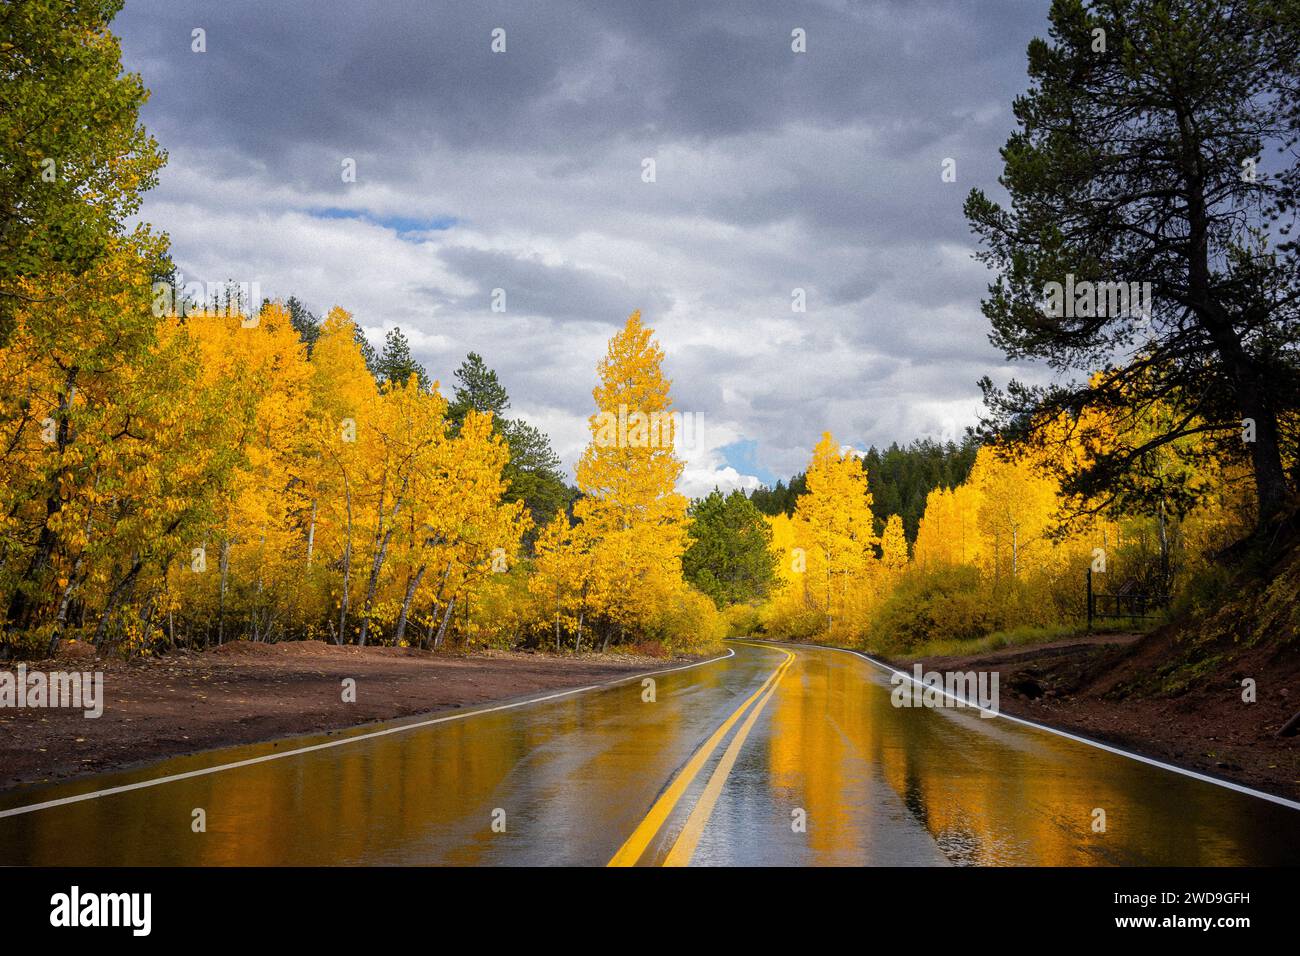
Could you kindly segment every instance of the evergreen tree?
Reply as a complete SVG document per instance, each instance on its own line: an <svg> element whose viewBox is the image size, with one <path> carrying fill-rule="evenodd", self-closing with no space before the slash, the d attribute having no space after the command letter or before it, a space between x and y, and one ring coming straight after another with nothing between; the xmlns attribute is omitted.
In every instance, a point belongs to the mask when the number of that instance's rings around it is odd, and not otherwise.
<svg viewBox="0 0 1300 956"><path fill-rule="evenodd" d="M872 508L878 531L883 531L891 515L900 516L907 542L915 541L920 518L924 513L928 494L936 488L954 488L966 480L975 459L979 444L969 435L960 445L952 442L942 443L929 439L916 440L904 448L892 443L884 452L872 446L862 460L873 497Z"/></svg>
<svg viewBox="0 0 1300 956"><path fill-rule="evenodd" d="M454 374L457 383L447 414L454 435L470 411L492 415L493 430L504 438L510 451L510 458L505 470L508 487L505 501L523 501L534 524L525 537L525 544L531 548L538 533L558 511L569 509L576 497L576 491L565 483L560 460L543 432L521 419L510 419L504 414L511 406L509 395L496 374L477 352L470 352Z"/></svg>
<svg viewBox="0 0 1300 956"><path fill-rule="evenodd" d="M742 491L736 490L725 496L717 488L706 497L692 502L688 514L692 520L689 532L692 542L682 557L684 577L712 599L717 607L756 601L767 596L775 574L776 557L771 550L772 531L764 516Z"/></svg>
<svg viewBox="0 0 1300 956"><path fill-rule="evenodd" d="M806 478L802 473L793 477L788 485L779 479L773 488L760 487L750 492L750 500L761 513L770 516L781 514L788 516L793 514L798 497L806 491Z"/></svg>
<svg viewBox="0 0 1300 956"><path fill-rule="evenodd" d="M368 370L377 382L382 380L379 355L368 339L360 325L353 322L353 340L359 351Z"/></svg>
<svg viewBox="0 0 1300 956"><path fill-rule="evenodd" d="M285 305L290 318L290 324L301 340L307 347L307 353L310 357L313 348L321 333L321 326L320 319L303 305L296 297L290 296Z"/></svg>
<svg viewBox="0 0 1300 956"><path fill-rule="evenodd" d="M1300 404L1300 274L1290 243L1281 257L1269 244L1277 216L1295 217L1297 98L1300 82L1300 34L1293 5L1245 0L1113 0L1087 5L1075 0L1054 0L1049 39L1032 40L1028 52L1031 89L1014 103L1019 126L1002 151L1009 208L973 189L965 211L984 248L980 257L998 271L982 309L993 325L992 341L1012 359L1043 359L1056 373L1056 384L1033 387L1014 382L1004 391L983 380L990 434L1028 445L1064 447L1073 430L1053 427L1089 411L1139 410L1154 402L1174 402L1181 410L1160 433L1119 434L1110 448L1071 477L1064 491L1081 502L1104 501L1126 476L1147 470L1152 453L1191 434L1206 434L1250 464L1262 523L1281 512L1293 495L1282 461L1295 458L1298 436L1289 424ZM1150 283L1150 302L1126 307L1115 289ZM1197 501L1197 488L1147 485L1160 502L1172 496ZM1255 167L1264 154L1281 157L1278 175ZM1096 284L1108 286L1104 302Z"/></svg>
<svg viewBox="0 0 1300 956"><path fill-rule="evenodd" d="M448 417L456 428L470 410L492 414L498 421L505 418L505 412L510 406L509 396L499 380L495 371L487 366L481 355L471 351L454 374L457 384L454 389L453 399L449 406Z"/></svg>
<svg viewBox="0 0 1300 956"><path fill-rule="evenodd" d="M383 349L377 359L376 365L377 377L381 383L405 384L413 374L421 391L430 391L431 382L424 368L412 356L409 342L400 328L394 328L387 333Z"/></svg>

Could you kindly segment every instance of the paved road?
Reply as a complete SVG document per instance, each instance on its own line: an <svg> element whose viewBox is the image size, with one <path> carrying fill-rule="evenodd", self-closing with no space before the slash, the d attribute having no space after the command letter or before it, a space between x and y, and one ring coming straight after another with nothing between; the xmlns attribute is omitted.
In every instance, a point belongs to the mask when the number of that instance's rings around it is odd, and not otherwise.
<svg viewBox="0 0 1300 956"><path fill-rule="evenodd" d="M731 657L654 676L653 698L642 679L335 735L231 749L0 798L0 864L136 865L339 864L831 865L1108 864L1293 864L1300 859L1300 811L1008 720L957 709L904 709L891 706L889 674L857 655L827 649L734 643ZM1096 810L1105 810L1106 832L1093 831ZM197 810L203 811L206 832L194 832Z"/></svg>

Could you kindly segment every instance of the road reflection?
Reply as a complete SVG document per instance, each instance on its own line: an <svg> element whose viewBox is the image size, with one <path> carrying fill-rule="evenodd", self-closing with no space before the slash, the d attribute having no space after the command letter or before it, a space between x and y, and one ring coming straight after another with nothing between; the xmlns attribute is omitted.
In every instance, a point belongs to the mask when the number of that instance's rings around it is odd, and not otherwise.
<svg viewBox="0 0 1300 956"><path fill-rule="evenodd" d="M709 851L698 862L769 863L788 861L817 864L925 862L914 841L881 842L882 819L904 830L909 823L922 828L947 862L959 865L1176 865L1293 864L1300 860L1300 812L1002 719L983 719L971 711L894 708L886 675L866 661L841 651L801 651L797 666L772 703L768 733L752 742L747 766L732 774L730 800L744 803L757 828L735 833L732 847L725 825L716 831ZM807 835L788 834L792 808L807 810ZM1105 832L1094 831L1097 809L1105 812Z"/></svg>
<svg viewBox="0 0 1300 956"><path fill-rule="evenodd" d="M765 681L784 654L771 648L737 645L735 658L656 677L655 702L645 702L639 681L525 706L490 712L0 819L0 863L53 865L604 864L636 827L661 792L709 736ZM868 662L839 651L796 648L796 659L745 742L691 858L697 864L1090 865L1123 864L1199 865L1292 864L1300 860L1300 813L1056 736L966 712L893 708L886 678ZM267 744L166 761L148 769L0 797L0 810L296 750L334 737ZM671 847L726 742L721 744L641 860L658 863ZM1092 830L1096 809L1106 811L1106 832ZM195 810L206 816L206 832L194 832Z"/></svg>

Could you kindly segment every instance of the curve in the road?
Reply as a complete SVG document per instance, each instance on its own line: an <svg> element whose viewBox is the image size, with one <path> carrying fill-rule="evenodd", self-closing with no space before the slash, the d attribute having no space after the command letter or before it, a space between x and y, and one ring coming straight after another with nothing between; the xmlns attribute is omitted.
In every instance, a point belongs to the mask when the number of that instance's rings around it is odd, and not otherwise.
<svg viewBox="0 0 1300 956"><path fill-rule="evenodd" d="M735 644L726 657L577 689L346 733L213 751L0 798L0 865L291 865L372 864L512 865L629 863L639 865L1173 865L1293 864L1300 859L1300 817L1293 805L1019 719L987 720L968 707L899 708L890 693L894 670L853 651L751 641ZM205 808L206 830L191 829L194 808ZM657 693L637 685L653 675Z"/></svg>
<svg viewBox="0 0 1300 956"><path fill-rule="evenodd" d="M787 656L778 669L764 696L753 706L745 720L728 746L691 813L681 833L664 861L664 866L685 866L689 864L724 786L754 725L767 703L776 692L781 681L796 656L787 651Z"/></svg>

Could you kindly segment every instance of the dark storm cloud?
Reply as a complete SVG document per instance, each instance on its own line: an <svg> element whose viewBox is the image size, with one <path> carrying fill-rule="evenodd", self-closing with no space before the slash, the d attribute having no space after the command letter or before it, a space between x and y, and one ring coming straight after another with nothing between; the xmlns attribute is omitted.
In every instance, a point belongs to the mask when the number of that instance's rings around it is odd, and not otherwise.
<svg viewBox="0 0 1300 956"><path fill-rule="evenodd" d="M550 318L558 322L583 321L620 326L633 311L640 309L653 313L667 312L672 299L660 290L633 286L618 276L602 275L586 269L546 263L534 258L516 256L509 253L465 247L448 247L441 250L440 258L461 276L475 282L478 292L457 302L468 310L488 308L493 290L500 289L505 293L505 310Z"/></svg>
<svg viewBox="0 0 1300 956"><path fill-rule="evenodd" d="M695 138L710 140L797 123L811 128L863 123L886 128L899 153L915 152L968 122L965 106L1006 102L1018 88L1025 22L1023 1L981 2L828 5L611 2L571 3L436 3L396 0L370 5L350 0L228 0L222 3L136 0L118 18L129 61L147 67L154 90L151 119L168 137L217 144L268 163L284 160L303 144L365 147L378 153L416 149L434 139L456 146L582 154L595 142L628 135L664 141ZM790 55L790 30L797 25L808 30L810 53ZM507 29L508 55L490 53L490 31L498 26ZM190 32L198 26L207 32L207 53L191 53Z"/></svg>

